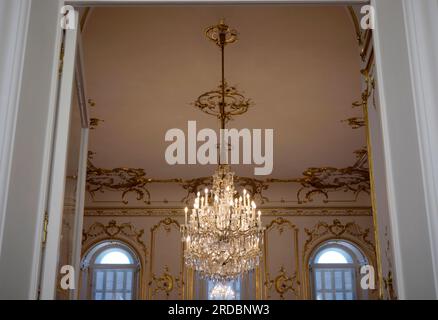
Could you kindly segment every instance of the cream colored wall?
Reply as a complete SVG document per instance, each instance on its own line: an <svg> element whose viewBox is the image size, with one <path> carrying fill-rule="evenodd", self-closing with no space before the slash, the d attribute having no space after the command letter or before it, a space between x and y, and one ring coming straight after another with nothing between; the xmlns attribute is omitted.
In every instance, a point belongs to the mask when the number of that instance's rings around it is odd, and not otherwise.
<svg viewBox="0 0 438 320"><path fill-rule="evenodd" d="M268 299L305 299L310 297L307 272L307 260L314 248L324 241L330 239L345 239L357 244L375 266L373 226L370 208L347 208L332 208L314 209L310 208L290 209L263 209L263 222L266 227L264 257L257 275L256 286L259 289L256 296ZM96 243L108 239L120 239L133 247L140 257L142 265L141 270L141 299L191 299L190 285L192 282L191 273L184 269L179 224L183 222L182 210L161 208L163 209L87 209L84 221L84 234L83 249L84 253ZM376 298L378 294L377 289L370 293L370 298ZM283 266L284 273L280 272Z"/></svg>

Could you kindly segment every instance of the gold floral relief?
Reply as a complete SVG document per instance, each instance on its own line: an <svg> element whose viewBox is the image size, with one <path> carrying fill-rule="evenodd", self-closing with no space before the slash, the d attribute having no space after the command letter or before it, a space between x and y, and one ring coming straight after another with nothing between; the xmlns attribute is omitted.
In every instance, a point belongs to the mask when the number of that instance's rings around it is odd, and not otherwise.
<svg viewBox="0 0 438 320"><path fill-rule="evenodd" d="M370 232L370 228L363 229L355 222L350 222L343 224L337 219L334 219L332 224L322 221L318 222L313 228L309 229L305 228L304 230L307 236L307 239L304 245L304 253L306 253L312 248L311 246L319 239L323 237L340 238L344 238L349 236L357 239L361 243L369 250L374 251L374 245L369 238Z"/></svg>
<svg viewBox="0 0 438 320"><path fill-rule="evenodd" d="M297 184L301 186L296 193L297 204L302 204L312 202L317 194L322 196L325 203L330 202L329 194L340 191L352 193L355 201L361 193L370 194L369 170L366 163L367 156L366 149L361 149L354 152L356 160L351 166L340 168L330 167L308 168L303 172L301 177L285 178L286 179L272 178L262 180L250 177L236 176L234 181L239 187L247 189L258 203L262 204L269 203L270 199L264 195L264 191L268 190L271 185L280 183ZM210 186L212 182L212 177L199 177L191 179L172 178L162 179L148 177L144 169L140 168L130 168L120 167L108 169L96 167L91 161L93 153L90 151L87 170L87 191L94 200L97 193L102 193L106 191L120 192L123 204L128 204L127 194L134 194L137 200L149 205L151 204L151 197L150 186L153 184L172 183L182 188L188 193L180 200L181 204L186 204L193 200L198 191Z"/></svg>
<svg viewBox="0 0 438 320"><path fill-rule="evenodd" d="M119 224L114 220L110 220L106 225L100 222L96 222L91 225L87 230L83 230L83 235L82 244L86 243L89 240L98 238L107 239L115 239L121 236L126 237L134 241L142 250L145 258L148 253L147 247L142 238L144 234L144 229L136 229L132 223L123 223Z"/></svg>

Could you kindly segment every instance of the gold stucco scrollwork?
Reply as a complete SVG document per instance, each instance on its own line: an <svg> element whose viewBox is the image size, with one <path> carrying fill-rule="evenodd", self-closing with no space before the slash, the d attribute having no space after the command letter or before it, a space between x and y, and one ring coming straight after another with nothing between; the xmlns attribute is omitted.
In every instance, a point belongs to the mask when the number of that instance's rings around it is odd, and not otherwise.
<svg viewBox="0 0 438 320"><path fill-rule="evenodd" d="M294 179L268 179L267 182L272 183L276 182L289 183L295 182L301 184L301 188L297 191L297 197L298 203L312 202L315 195L322 195L324 198L323 202L328 202L330 192L341 191L354 193L356 198L362 193L370 194L370 188L369 171L367 165L367 153L365 148L354 152L357 158L355 163L351 166L343 168L326 167L316 168L312 167L303 172L303 177Z"/></svg>
<svg viewBox="0 0 438 320"><path fill-rule="evenodd" d="M169 268L166 264L164 267L164 272L158 277L154 274L151 275L151 280L149 281L149 285L152 289L151 290L151 296L153 297L160 292L164 292L167 298L169 297L171 292L176 288L181 288L183 284L182 282L182 278L178 277L175 277L170 273Z"/></svg>
<svg viewBox="0 0 438 320"><path fill-rule="evenodd" d="M341 121L341 122L345 122L353 129L358 129L363 127L366 125L365 120L363 117L353 117L346 119Z"/></svg>
<svg viewBox="0 0 438 320"><path fill-rule="evenodd" d="M284 299L286 293L290 291L295 297L300 297L300 285L301 287L299 268L298 229L290 220L279 217L270 222L266 227L264 238L264 283L263 281L265 298L270 299L272 290L273 289L279 294L280 299ZM275 230L281 235L287 230L290 230L292 236L290 240L292 241L293 254L291 266L294 268L293 272L290 276L283 265L281 266L278 274L271 278L271 275L269 265L269 250L268 238L269 232ZM289 251L292 247L287 247Z"/></svg>
<svg viewBox="0 0 438 320"><path fill-rule="evenodd" d="M95 238L100 237L107 239L113 239L122 236L129 238L138 244L141 248L146 256L148 252L146 244L143 242L142 238L144 234L144 229L137 230L131 223L125 223L119 224L114 220L110 220L107 225L100 222L96 222L89 227L88 229L83 231L83 235L82 244L84 244L87 240Z"/></svg>
<svg viewBox="0 0 438 320"><path fill-rule="evenodd" d="M282 300L284 299L284 295L290 290L297 298L299 295L299 290L298 286L301 284L297 278L297 274L296 272L292 275L288 275L285 269L282 265L279 272L274 279L270 279L270 275L268 273L266 282L265 280L265 285L269 290L273 287L279 295Z"/></svg>
<svg viewBox="0 0 438 320"><path fill-rule="evenodd" d="M331 237L341 238L345 236L345 235L350 236L357 238L360 242L367 246L368 250L374 251L374 246L369 238L370 230L369 228L363 229L357 224L354 222L349 222L343 225L338 219L334 219L332 224L322 221L318 222L312 229L305 228L304 230L308 238L307 239L304 246L304 253L308 252L312 244L318 239L327 235Z"/></svg>
<svg viewBox="0 0 438 320"><path fill-rule="evenodd" d="M156 234L162 227L163 232L169 233L173 230L180 232L180 226L179 222L169 217L166 217L151 228L150 235L150 252L149 275L149 299L153 299L159 292L164 292L168 298L172 292L176 289L179 296L184 300L184 271L185 273L183 255L183 243L181 242L180 250L179 254L181 255L180 264L180 269L178 277L170 273L168 265L164 265L164 271L161 275L157 276L155 272L156 256L155 258L156 246ZM178 255L178 252L174 253Z"/></svg>

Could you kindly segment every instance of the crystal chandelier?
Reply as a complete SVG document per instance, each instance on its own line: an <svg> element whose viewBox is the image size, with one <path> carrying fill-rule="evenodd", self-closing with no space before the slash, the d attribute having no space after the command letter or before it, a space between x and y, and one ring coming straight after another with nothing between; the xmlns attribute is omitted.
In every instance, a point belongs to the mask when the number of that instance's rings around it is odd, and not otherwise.
<svg viewBox="0 0 438 320"><path fill-rule="evenodd" d="M219 166L213 176L213 182L211 190L205 189L203 193L198 192L191 210L185 207L185 224L181 226L182 239L185 243L184 256L186 265L200 273L200 275L209 279L222 282L233 279L252 270L259 265L264 230L261 223L261 212L256 210L256 205L247 191L243 189L243 194L239 196L234 186L234 173L230 171L229 165L219 162ZM206 36L220 47L222 60L222 82L217 91L211 91L201 95L195 103L198 108L207 113L218 117L221 123L221 129L225 129L225 123L233 115L245 113L250 103L233 87L227 87L224 76L224 46L237 40L237 33L221 21L218 25L210 27L206 30ZM225 144L222 140L220 146L222 155Z"/></svg>

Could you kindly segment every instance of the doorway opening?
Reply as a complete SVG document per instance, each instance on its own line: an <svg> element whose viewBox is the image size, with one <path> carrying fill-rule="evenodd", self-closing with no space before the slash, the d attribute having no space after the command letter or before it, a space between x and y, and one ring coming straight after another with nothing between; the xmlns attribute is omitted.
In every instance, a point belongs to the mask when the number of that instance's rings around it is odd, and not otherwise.
<svg viewBox="0 0 438 320"><path fill-rule="evenodd" d="M56 135L64 138L57 142L68 147L62 159L55 152L53 162L66 160L66 165L52 171L52 191L62 181L63 195L51 191L49 217L58 215L61 229L56 246L45 246L45 257L56 257L56 284L62 276L59 271L63 265L74 265L77 274L76 283L84 283L81 262L87 254L83 249L102 241L124 241L138 252L139 267L137 299L207 299L200 296L201 282L194 271L185 267L180 228L184 221L184 207L192 203L197 193L209 185L214 165L168 165L164 157L168 144L164 136L170 128L187 128L188 121L196 121L200 128L217 128L218 119L202 112L192 105L201 93L217 87L220 71L218 67L219 52L203 37L205 28L222 20L239 30L237 45L227 53L227 82L243 90L255 104L229 121L233 128L268 128L274 131L274 162L272 174L257 177L250 165L233 165L239 190L249 189L262 213L265 229L262 260L252 274L229 286L207 283L204 294L229 288L228 299L313 299L314 275L309 264L312 253L323 242L340 241L355 243L375 272L375 286L360 294L333 294L331 298L394 298L393 275L381 128L373 43L373 30L361 28L361 5L263 5L111 6L79 7L73 10L78 17L75 28L65 30L64 49L77 48L71 56L64 55L61 79L59 108L66 109L57 118L68 126L58 126ZM97 293L85 295L80 290L90 290L77 285L75 290L66 290L56 285L56 299L97 298ZM42 283L51 277L54 263L44 258ZM336 284L334 270L329 278Z"/></svg>

